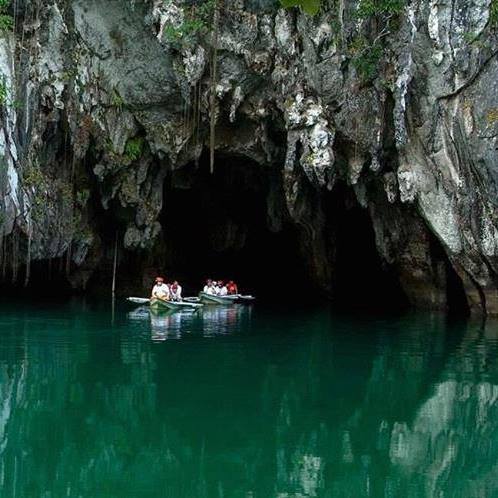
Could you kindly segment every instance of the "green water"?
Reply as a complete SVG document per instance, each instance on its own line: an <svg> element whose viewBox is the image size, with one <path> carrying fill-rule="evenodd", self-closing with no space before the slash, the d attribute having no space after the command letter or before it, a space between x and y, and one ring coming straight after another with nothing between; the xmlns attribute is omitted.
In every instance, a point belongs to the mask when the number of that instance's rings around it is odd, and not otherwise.
<svg viewBox="0 0 498 498"><path fill-rule="evenodd" d="M412 315L399 318L362 318L335 315L327 310L277 310L242 307L151 318L146 310L115 309L113 318L110 308L75 302L62 306L1 305L0 310L0 497L192 497L241 498L354 497L485 497L498 495L498 332L494 324L447 324L442 315Z"/></svg>

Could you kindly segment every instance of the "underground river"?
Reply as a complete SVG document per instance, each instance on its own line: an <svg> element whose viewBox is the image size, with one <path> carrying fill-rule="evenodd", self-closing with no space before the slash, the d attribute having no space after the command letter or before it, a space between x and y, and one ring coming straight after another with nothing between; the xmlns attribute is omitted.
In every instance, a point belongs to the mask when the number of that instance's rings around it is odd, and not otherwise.
<svg viewBox="0 0 498 498"><path fill-rule="evenodd" d="M358 316L311 308L290 311L256 306L215 307L197 313L151 316L147 309L78 301L40 306L11 302L0 306L0 482L2 497L229 497L233 498L491 496L498 492L498 355L498 332L494 322L450 321L442 314L407 314L396 316Z"/></svg>

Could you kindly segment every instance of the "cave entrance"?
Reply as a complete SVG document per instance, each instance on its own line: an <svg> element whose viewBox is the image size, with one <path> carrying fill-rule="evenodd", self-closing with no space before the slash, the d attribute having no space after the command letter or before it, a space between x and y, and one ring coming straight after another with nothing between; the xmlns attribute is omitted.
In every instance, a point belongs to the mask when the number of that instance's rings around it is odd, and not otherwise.
<svg viewBox="0 0 498 498"><path fill-rule="evenodd" d="M289 220L280 220L279 230L269 228L276 223L268 217L269 195L277 190L276 201L282 204L275 211L284 216L283 196L278 172L262 166L246 158L218 155L213 175L209 170L208 157L203 154L199 164L189 164L185 167L172 173L165 183L164 192L164 204L161 219L163 230L163 244L160 266L166 273L168 279L176 278L184 284L186 294L196 294L206 278L236 280L242 293L253 293L262 299L281 300L289 297L289 289L295 289L295 298L305 293L310 286L299 251L298 233Z"/></svg>
<svg viewBox="0 0 498 498"><path fill-rule="evenodd" d="M408 301L400 285L394 269L388 267L381 258L376 247L374 230L368 210L361 207L356 199L353 190L340 181L332 191L325 195L324 204L324 209L327 216L327 228L331 241L330 243L334 265L332 288L334 302L341 308L366 310L371 311L396 311L408 307Z"/></svg>

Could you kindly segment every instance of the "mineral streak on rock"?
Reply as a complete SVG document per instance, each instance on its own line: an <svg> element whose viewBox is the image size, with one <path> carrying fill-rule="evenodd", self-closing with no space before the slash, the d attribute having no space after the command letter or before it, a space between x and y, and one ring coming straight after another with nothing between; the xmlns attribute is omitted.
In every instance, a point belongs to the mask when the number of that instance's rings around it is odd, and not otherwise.
<svg viewBox="0 0 498 498"><path fill-rule="evenodd" d="M215 115L217 126L216 153L248 159L273 175L267 205L270 229L279 230L287 217L300 229L304 263L319 287L329 291L335 262L326 226L329 213L323 196L333 194L337 183L347 184L371 219L377 249L385 264L396 272L402 287L414 305L427 308L446 307L449 269L461 280L470 309L477 313L498 314L497 284L498 256L497 166L498 90L497 32L490 17L491 1L408 0L389 32L354 15L359 2L326 2L318 16L310 17L296 9L284 10L271 0L240 1L225 3L220 25ZM31 258L42 261L67 256L70 281L81 288L106 257L101 213L125 228L120 232L121 245L129 251L150 251L162 230L160 219L166 177L183 170L182 185L189 187L189 165L197 163L209 143L211 39L209 12L202 13L200 1L112 0L54 0L50 2L27 0L15 4L16 31L0 37L0 68L2 83L0 154L2 158L2 237L18 241L16 259L26 261L27 239L31 238ZM354 42L362 37L383 42L374 75L362 75L360 59L366 52Z"/></svg>

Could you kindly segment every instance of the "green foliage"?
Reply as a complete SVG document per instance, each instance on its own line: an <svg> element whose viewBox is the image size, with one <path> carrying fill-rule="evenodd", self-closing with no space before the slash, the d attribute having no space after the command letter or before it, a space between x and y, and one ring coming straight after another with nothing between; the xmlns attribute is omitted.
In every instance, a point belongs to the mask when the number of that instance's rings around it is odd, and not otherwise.
<svg viewBox="0 0 498 498"><path fill-rule="evenodd" d="M315 15L319 12L321 4L321 0L280 0L281 5L286 8L295 7L300 7L305 12L310 15Z"/></svg>
<svg viewBox="0 0 498 498"><path fill-rule="evenodd" d="M124 104L124 100L116 89L113 89L113 92L111 98L111 102L112 106L117 108L120 110L123 108Z"/></svg>
<svg viewBox="0 0 498 498"><path fill-rule="evenodd" d="M490 6L489 9L489 22L492 27L497 27L498 25L498 0L491 0Z"/></svg>
<svg viewBox="0 0 498 498"><path fill-rule="evenodd" d="M187 43L193 43L199 35L204 35L210 31L213 18L215 4L215 0L205 0L201 3L192 5L188 7L184 8L184 19L181 25L177 26L171 25L166 25L163 32L163 37L172 44Z"/></svg>
<svg viewBox="0 0 498 498"><path fill-rule="evenodd" d="M367 27L366 32L368 33L372 26L377 26L374 33L367 37L365 34L358 34L350 43L348 47L352 62L358 73L365 82L371 81L378 75L379 65L385 54L386 49L385 38L398 28L399 15L403 10L406 0L361 0L355 14L357 19L361 20L363 25Z"/></svg>
<svg viewBox="0 0 498 498"><path fill-rule="evenodd" d="M143 137L136 137L128 140L125 147L124 156L131 161L135 161L139 159L142 155L145 143Z"/></svg>
<svg viewBox="0 0 498 498"><path fill-rule="evenodd" d="M378 73L379 64L384 52L383 47L378 43L369 46L366 41L362 49L353 55L352 62L357 71L364 81L370 81L376 77Z"/></svg>
<svg viewBox="0 0 498 498"><path fill-rule="evenodd" d="M86 205L90 197L90 190L88 189L83 189L81 190L76 192L75 200L77 204L81 207L87 206Z"/></svg>
<svg viewBox="0 0 498 498"><path fill-rule="evenodd" d="M0 14L0 30L1 32L8 31L12 30L14 23L12 16L4 14Z"/></svg>
<svg viewBox="0 0 498 498"><path fill-rule="evenodd" d="M34 220L39 220L43 218L43 214L46 208L46 197L41 192L47 191L48 184L46 179L38 166L33 164L31 164L24 168L22 175L22 183L25 189L30 192L30 213Z"/></svg>
<svg viewBox="0 0 498 498"><path fill-rule="evenodd" d="M2 106L6 104L8 100L8 89L5 77L4 76L0 76L0 106Z"/></svg>
<svg viewBox="0 0 498 498"><path fill-rule="evenodd" d="M18 109L23 108L23 103L17 100L12 100L12 98L9 94L9 88L5 76L0 73L0 106L9 106L13 108Z"/></svg>
<svg viewBox="0 0 498 498"><path fill-rule="evenodd" d="M0 32L8 31L12 30L14 24L14 20L12 16L7 13L7 8L10 6L11 0L0 0Z"/></svg>
<svg viewBox="0 0 498 498"><path fill-rule="evenodd" d="M361 0L361 1L356 12L357 17L361 19L366 19L372 17L377 17L383 15L389 16L401 13L402 10L405 4L405 0Z"/></svg>

